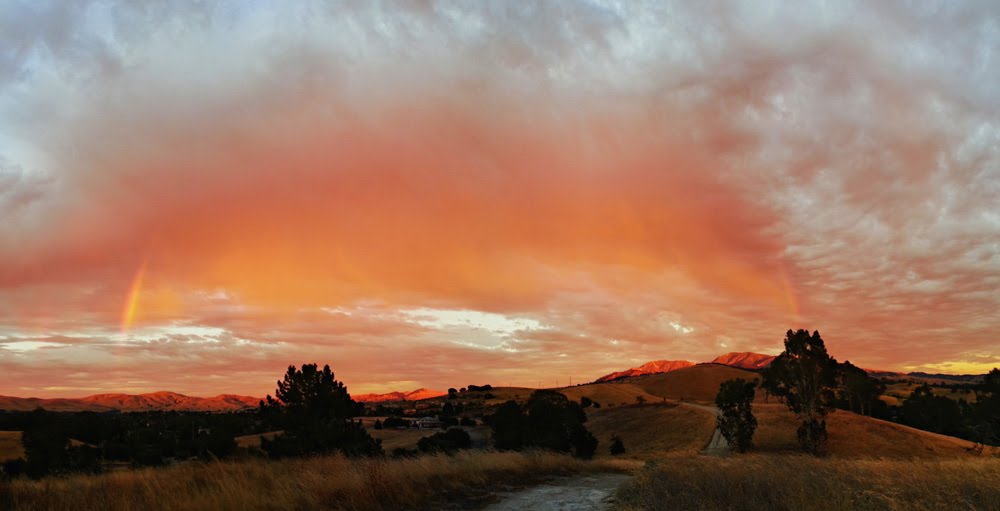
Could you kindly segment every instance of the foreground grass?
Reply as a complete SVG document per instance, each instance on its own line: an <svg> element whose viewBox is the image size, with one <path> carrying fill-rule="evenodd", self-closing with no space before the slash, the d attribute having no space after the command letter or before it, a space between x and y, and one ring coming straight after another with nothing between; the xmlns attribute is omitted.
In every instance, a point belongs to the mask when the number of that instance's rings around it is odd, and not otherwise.
<svg viewBox="0 0 1000 511"><path fill-rule="evenodd" d="M682 509L746 511L763 509L786 510L921 510L958 509L971 510L1000 509L1000 458L980 458L933 461L920 460L822 459L800 455L747 455L718 458L702 456L652 462L636 477L619 489L617 507L622 510Z"/></svg>
<svg viewBox="0 0 1000 511"><path fill-rule="evenodd" d="M550 475L589 472L625 471L636 468L634 462L611 460L587 462L564 455L535 452L522 453L483 451L471 451L452 456L437 455L408 459L370 459L352 460L337 456L281 461L249 460L240 462L196 463L156 469L145 469L90 476L82 475L33 481L22 479L0 483L0 509L23 510L111 511L122 510L294 510L311 509L350 510L381 510L439 508L448 502L463 501L471 492L498 485L523 484Z"/></svg>

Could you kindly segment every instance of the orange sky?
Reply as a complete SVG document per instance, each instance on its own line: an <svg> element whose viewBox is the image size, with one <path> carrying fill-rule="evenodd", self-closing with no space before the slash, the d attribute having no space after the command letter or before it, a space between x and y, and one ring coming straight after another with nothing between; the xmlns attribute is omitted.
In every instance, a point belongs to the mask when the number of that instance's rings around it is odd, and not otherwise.
<svg viewBox="0 0 1000 511"><path fill-rule="evenodd" d="M726 351L778 352L786 328L819 328L835 356L871 368L978 373L1000 363L1000 185L1000 94L982 84L998 82L997 34L976 28L991 16L968 7L921 13L802 9L762 12L739 6L552 4L533 7L425 4L415 8L239 5L207 9L93 4L0 7L0 43L13 50L0 58L0 323L0 395L62 396L169 389L195 395L267 393L288 363L328 362L354 392L485 384L535 385L588 380L653 359L709 360Z"/></svg>

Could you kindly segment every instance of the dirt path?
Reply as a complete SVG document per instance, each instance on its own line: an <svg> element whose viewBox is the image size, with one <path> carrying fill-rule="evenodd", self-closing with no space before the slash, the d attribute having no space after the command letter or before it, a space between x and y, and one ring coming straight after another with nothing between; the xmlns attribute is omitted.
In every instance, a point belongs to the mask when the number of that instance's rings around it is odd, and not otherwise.
<svg viewBox="0 0 1000 511"><path fill-rule="evenodd" d="M720 430L716 428L713 433L712 439L702 452L703 454L715 456L722 456L730 452L730 447L728 442L722 435ZM679 405L691 407L711 413L713 416L717 416L719 412L717 407L710 405L704 405L687 402L678 401Z"/></svg>
<svg viewBox="0 0 1000 511"><path fill-rule="evenodd" d="M623 483L630 478L626 474L591 474L559 478L548 483L500 496L504 499L487 507L485 511L513 511L517 510L540 511L590 511L610 509L614 492Z"/></svg>

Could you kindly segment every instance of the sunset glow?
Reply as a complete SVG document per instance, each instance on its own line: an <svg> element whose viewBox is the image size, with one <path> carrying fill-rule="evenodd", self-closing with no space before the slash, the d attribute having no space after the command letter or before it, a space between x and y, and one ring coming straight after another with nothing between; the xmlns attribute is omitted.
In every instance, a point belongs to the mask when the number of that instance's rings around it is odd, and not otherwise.
<svg viewBox="0 0 1000 511"><path fill-rule="evenodd" d="M536 387L540 379L586 381L656 359L706 361L731 350L777 354L787 328L819 329L833 355L870 369L981 372L1000 364L1000 38L993 4L847 7L806 1L789 10L736 2L344 3L329 2L111 3L0 3L0 252L0 395L52 397L123 391L264 395L288 364L328 363L354 393L495 383Z"/></svg>

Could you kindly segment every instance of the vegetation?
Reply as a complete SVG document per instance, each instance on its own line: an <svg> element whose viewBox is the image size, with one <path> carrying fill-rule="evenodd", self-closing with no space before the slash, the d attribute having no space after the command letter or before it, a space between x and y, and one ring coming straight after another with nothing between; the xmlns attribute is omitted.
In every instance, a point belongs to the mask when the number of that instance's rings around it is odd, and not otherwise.
<svg viewBox="0 0 1000 511"><path fill-rule="evenodd" d="M990 458L939 461L819 459L807 456L754 454L737 458L689 457L655 464L624 485L618 492L619 508L625 510L677 509L751 511L762 509L788 509L833 510L855 509L882 510L995 509L1000 497L1000 459Z"/></svg>
<svg viewBox="0 0 1000 511"><path fill-rule="evenodd" d="M430 436L422 438L418 441L418 449L422 452L438 452L453 453L461 449L469 449L472 445L472 441L470 435L464 430L460 428L451 428L446 431L436 433Z"/></svg>
<svg viewBox="0 0 1000 511"><path fill-rule="evenodd" d="M784 341L785 349L771 364L764 374L763 387L771 394L782 400L801 422L796 434L802 447L814 453L819 452L827 441L826 416L834 407L837 384L837 362L828 354L824 342L817 330L811 336L807 330L789 331Z"/></svg>
<svg viewBox="0 0 1000 511"><path fill-rule="evenodd" d="M261 414L272 429L285 431L271 440L262 439L261 446L269 455L277 457L297 456L338 451L352 456L382 454L380 441L371 437L359 423L355 423L352 418L363 413L363 406L353 401L344 384L336 380L328 364L320 371L316 364L304 364L300 370L290 365L283 380L278 381L274 399L269 395L261 405Z"/></svg>
<svg viewBox="0 0 1000 511"><path fill-rule="evenodd" d="M452 456L439 454L397 459L380 457L366 458L348 458L338 454L294 459L187 463L167 467L94 475L79 475L35 481L24 479L0 482L0 509L16 511L51 511L216 510L274 511L307 509L348 511L361 510L434 509L444 507L445 502L459 503L460 508L475 507L478 500L489 497L491 485L529 484L551 475L587 472L625 471L635 468L636 463L625 460L584 461L565 455L546 452L499 452L474 450L460 452Z"/></svg>
<svg viewBox="0 0 1000 511"><path fill-rule="evenodd" d="M589 458L594 455L598 441L583 424L588 419L581 406L577 403L568 399L564 394L550 390L538 390L531 395L527 403L522 405L514 401L509 401L498 407L491 419L494 441L498 450L518 450L535 447L560 452L574 452L578 457Z"/></svg>
<svg viewBox="0 0 1000 511"><path fill-rule="evenodd" d="M755 394L756 383L746 381L742 379L726 380L721 385L715 401L719 411L717 419L717 427L732 449L738 452L747 452L752 446L753 436L757 426L757 421L752 412L752 404Z"/></svg>
<svg viewBox="0 0 1000 511"><path fill-rule="evenodd" d="M609 449L609 454L614 456L623 454L627 451L620 436L616 435L611 436L611 441Z"/></svg>

